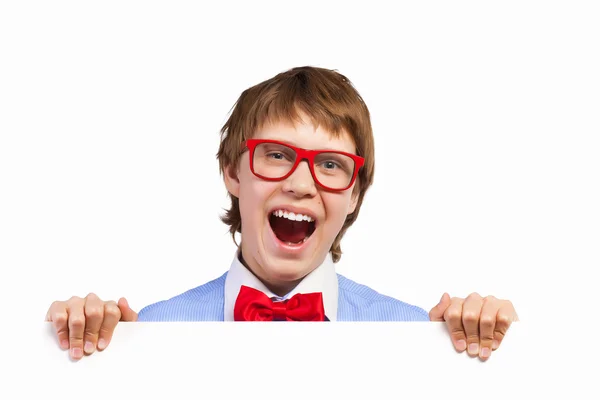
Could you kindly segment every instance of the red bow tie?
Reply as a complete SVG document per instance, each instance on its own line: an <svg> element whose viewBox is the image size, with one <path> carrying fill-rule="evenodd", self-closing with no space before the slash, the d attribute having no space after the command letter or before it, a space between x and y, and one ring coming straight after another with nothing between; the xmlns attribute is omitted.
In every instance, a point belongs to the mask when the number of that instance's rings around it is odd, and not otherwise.
<svg viewBox="0 0 600 400"><path fill-rule="evenodd" d="M322 297L322 293L318 293L296 294L289 299L279 302L275 302L262 292L258 290L242 285L234 307L234 321L271 321L275 320L284 321L325 321L325 315Z"/></svg>

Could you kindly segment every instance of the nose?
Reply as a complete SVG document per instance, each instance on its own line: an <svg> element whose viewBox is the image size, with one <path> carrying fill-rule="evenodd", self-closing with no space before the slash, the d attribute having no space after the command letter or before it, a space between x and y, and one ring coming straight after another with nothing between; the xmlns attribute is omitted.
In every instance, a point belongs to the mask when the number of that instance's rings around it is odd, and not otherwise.
<svg viewBox="0 0 600 400"><path fill-rule="evenodd" d="M309 165L307 160L302 160L299 164L296 169L289 177L284 180L283 191L293 194L298 197L314 197L317 193L316 184L311 173Z"/></svg>

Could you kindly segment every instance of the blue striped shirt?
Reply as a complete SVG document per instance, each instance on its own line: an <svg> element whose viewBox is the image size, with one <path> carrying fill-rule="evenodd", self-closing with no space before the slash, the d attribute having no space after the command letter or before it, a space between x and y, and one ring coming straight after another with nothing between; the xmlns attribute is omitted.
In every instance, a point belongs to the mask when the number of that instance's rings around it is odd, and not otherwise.
<svg viewBox="0 0 600 400"><path fill-rule="evenodd" d="M424 309L381 294L366 286L357 283L337 273L339 291L338 298L337 321L429 321L428 313ZM144 307L138 314L138 321L224 321L224 289L227 272L218 278L171 298Z"/></svg>

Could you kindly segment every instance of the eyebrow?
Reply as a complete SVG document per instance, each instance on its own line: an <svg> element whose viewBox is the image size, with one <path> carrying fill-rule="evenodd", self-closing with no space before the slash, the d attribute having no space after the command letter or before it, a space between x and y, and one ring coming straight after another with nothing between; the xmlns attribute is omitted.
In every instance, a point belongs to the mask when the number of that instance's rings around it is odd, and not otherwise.
<svg viewBox="0 0 600 400"><path fill-rule="evenodd" d="M356 149L352 150L354 151L350 151L343 149L339 149L327 147L318 147L320 148L310 149L306 149L307 150L320 150L346 152L344 153L356 154ZM278 137L274 137L276 138L262 138L265 140L273 140L286 144L296 147L305 149L306 148L301 146L288 140L284 140Z"/></svg>

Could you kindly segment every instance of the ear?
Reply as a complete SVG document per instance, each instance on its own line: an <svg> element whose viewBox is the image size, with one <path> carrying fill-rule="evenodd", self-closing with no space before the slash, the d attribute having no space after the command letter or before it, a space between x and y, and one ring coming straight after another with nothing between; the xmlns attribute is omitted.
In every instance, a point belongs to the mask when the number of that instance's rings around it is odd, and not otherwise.
<svg viewBox="0 0 600 400"><path fill-rule="evenodd" d="M238 172L235 167L230 165L230 166L225 167L223 177L225 185L229 193L233 196L239 198L240 182L238 176Z"/></svg>
<svg viewBox="0 0 600 400"><path fill-rule="evenodd" d="M350 202L347 214L349 215L353 213L355 211L358 201L359 195L359 191L357 190L353 190L353 192L351 196L351 202Z"/></svg>

